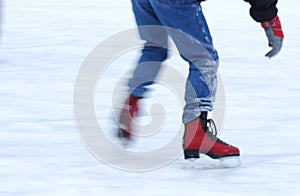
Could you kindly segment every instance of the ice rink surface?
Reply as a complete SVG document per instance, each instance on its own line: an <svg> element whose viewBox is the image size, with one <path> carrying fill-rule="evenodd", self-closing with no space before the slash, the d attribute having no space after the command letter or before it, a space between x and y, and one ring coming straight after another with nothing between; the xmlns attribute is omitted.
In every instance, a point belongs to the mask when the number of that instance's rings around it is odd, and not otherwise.
<svg viewBox="0 0 300 196"><path fill-rule="evenodd" d="M269 60L263 56L268 51L267 42L263 29L251 19L248 13L249 5L241 0L224 1L220 0L213 0L203 3L203 9L210 27L215 46L220 53L220 71L226 91L226 117L220 137L240 148L242 165L238 168L224 169L183 169L183 156L162 167L146 172L129 172L115 169L98 160L87 150L78 133L73 114L73 91L76 78L81 65L91 50L104 40L114 34L135 26L130 1L78 0L55 0L51 1L31 0L2 0L1 15L0 74L0 195L32 196L59 195L108 195L112 196L125 195L131 196L140 195L158 196L173 195L265 195L299 195L298 186L300 179L299 125L300 119L300 67L299 52L300 46L299 31L300 27L298 3L293 1L279 1L279 13L285 34L284 48L276 58ZM126 71L133 66L137 58L137 51L122 55L111 64L106 80L111 86L101 86L96 91L102 95L95 98L95 106L99 120L107 128L111 127L111 90L118 78L120 70ZM157 100L162 100L167 114L170 119L163 129L162 136L148 141L147 145L163 145L173 134L173 128L180 124L181 109L173 98L169 98L162 92L153 90ZM183 61L173 60L175 68L183 72L188 68ZM137 143L143 151L143 143ZM172 56L169 61L172 65Z"/></svg>

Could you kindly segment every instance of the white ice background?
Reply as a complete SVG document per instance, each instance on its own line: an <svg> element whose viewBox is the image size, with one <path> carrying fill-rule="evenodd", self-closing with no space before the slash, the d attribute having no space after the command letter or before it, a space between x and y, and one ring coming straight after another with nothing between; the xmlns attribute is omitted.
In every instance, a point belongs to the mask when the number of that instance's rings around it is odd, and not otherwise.
<svg viewBox="0 0 300 196"><path fill-rule="evenodd" d="M299 195L298 186L300 179L299 124L300 120L300 65L299 56L300 42L299 1L279 1L280 16L285 34L284 46L280 54L274 59L268 59L263 56L268 50L266 37L259 24L253 21L248 14L249 5L241 0L224 1L220 0L209 0L202 5L214 39L214 43L220 54L220 70L226 90L226 118L220 138L240 147L242 164L239 168L225 169L185 169L181 167L184 162L182 156L168 165L151 171L134 173L114 169L99 161L88 151L78 135L73 116L73 90L78 70L90 51L103 40L116 33L135 26L129 0L110 1L98 0L7 0L2 2L1 13L0 74L0 195L40 195L127 195L131 196L138 195L210 195ZM180 108L176 109L178 104L173 97L164 101L170 125L166 125L164 131L146 146L156 148L168 141L173 136L172 129L180 124ZM96 111L108 128L111 122L111 102L107 101L111 91L111 86L96 89L108 97L96 100ZM113 82L118 81L118 72L132 67L138 58L135 52L127 54L114 62L108 78ZM164 100L165 94L154 89L155 98ZM175 66L183 72L187 69L187 65L182 61Z"/></svg>

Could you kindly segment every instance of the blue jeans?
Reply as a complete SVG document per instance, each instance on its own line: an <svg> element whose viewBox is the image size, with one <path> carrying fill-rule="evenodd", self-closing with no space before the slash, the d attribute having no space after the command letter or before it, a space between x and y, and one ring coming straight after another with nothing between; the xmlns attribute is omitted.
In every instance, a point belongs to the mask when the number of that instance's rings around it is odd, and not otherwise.
<svg viewBox="0 0 300 196"><path fill-rule="evenodd" d="M147 86L151 85L154 81L161 67L163 61L167 59L168 53L168 36L170 36L176 45L183 59L189 63L189 73L186 84L185 100L186 104L184 108L183 117L183 124L198 118L202 111L209 111L213 110L213 103L215 99L217 84L217 80L218 56L217 52L213 46L211 35L204 16L202 12L202 6L195 0L132 0L132 5L134 14L141 38L146 41L141 57L131 79L129 81L128 85L133 96L142 97L147 90ZM145 25L154 25L153 28L144 28Z"/></svg>

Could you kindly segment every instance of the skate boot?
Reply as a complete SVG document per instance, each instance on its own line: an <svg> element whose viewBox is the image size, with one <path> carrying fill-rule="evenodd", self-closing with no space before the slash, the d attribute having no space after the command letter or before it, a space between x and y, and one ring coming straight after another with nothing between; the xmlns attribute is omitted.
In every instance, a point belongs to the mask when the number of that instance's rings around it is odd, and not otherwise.
<svg viewBox="0 0 300 196"><path fill-rule="evenodd" d="M134 117L137 111L138 107L138 101L140 98L130 95L126 100L124 105L120 113L119 119L119 123L118 136L120 139L124 140L124 142L129 142L129 139L130 141L132 135L131 124Z"/></svg>
<svg viewBox="0 0 300 196"><path fill-rule="evenodd" d="M224 142L217 137L217 133L215 124L214 124L213 120L207 118L207 112L202 112L199 118L185 124L185 131L183 140L184 156L185 159L195 159L199 158L199 153L204 154L208 156L213 159L222 159L222 161L224 157L232 157L234 156L239 157L240 153L238 148Z"/></svg>

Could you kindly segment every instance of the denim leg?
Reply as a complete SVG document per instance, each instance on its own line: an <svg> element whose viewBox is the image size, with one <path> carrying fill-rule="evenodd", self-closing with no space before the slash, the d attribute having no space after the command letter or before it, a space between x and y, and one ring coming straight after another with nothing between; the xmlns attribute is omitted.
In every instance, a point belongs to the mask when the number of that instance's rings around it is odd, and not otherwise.
<svg viewBox="0 0 300 196"><path fill-rule="evenodd" d="M168 36L167 31L163 28L154 28L156 26L161 26L161 24L155 13L149 0L132 0L132 4L133 10L135 16L136 22L139 28L139 32L141 39L146 41L145 45L142 51L142 53L132 77L128 83L130 93L134 96L139 97L143 97L145 92L147 91L147 86L153 84L154 81L161 67L161 63L167 58L168 53L167 46L167 42ZM143 27L146 25L153 25L153 28L148 27Z"/></svg>
<svg viewBox="0 0 300 196"><path fill-rule="evenodd" d="M201 5L195 0L149 0L161 23L165 26L171 28L166 28L176 45L181 55L190 65L188 79L187 78L185 97L186 104L184 108L183 119L183 123L186 123L200 116L201 111L209 111L213 110L213 103L215 99L217 84L218 55L217 52L213 46L211 35L202 11Z"/></svg>

